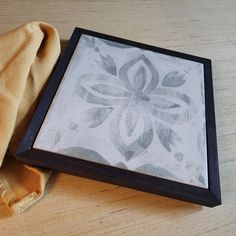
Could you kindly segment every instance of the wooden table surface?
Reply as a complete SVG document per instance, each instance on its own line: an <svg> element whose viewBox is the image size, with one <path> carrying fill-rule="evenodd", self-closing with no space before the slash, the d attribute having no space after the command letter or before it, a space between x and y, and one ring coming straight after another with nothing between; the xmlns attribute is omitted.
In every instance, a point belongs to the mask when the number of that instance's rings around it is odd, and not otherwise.
<svg viewBox="0 0 236 236"><path fill-rule="evenodd" d="M121 235L236 235L236 94L236 1L232 0L192 1L187 0L133 1L129 0L117 1L79 1L71 0L67 1L31 0L0 0L0 33L10 30L24 23L32 21L44 21L53 25L58 29L61 39L67 40L76 26L82 27L121 37L212 59L213 63L213 70L216 113L222 194L223 204L215 208L208 208L159 196L86 179L62 174L55 174L50 180L46 194L40 202L32 207L23 214L13 217L9 216L4 205L0 202L0 235Z"/></svg>

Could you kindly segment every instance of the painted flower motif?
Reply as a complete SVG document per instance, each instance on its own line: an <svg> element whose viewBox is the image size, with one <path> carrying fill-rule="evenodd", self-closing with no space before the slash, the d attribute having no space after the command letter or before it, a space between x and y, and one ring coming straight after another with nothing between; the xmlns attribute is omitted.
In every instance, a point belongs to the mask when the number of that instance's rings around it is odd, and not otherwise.
<svg viewBox="0 0 236 236"><path fill-rule="evenodd" d="M76 94L87 103L93 104L98 106L88 110L86 113L86 119L90 128L95 128L109 121L110 137L112 142L118 151L124 156L126 161L143 153L151 144L155 134L159 138L160 142L165 149L170 153L177 144L182 142L181 137L168 125L175 124L181 124L187 122L192 118L194 111L193 103L189 96L176 90L177 87L182 86L185 82L184 75L177 71L173 71L166 74L161 78L157 70L148 58L143 54L128 61L118 68L115 61L110 55L104 56L100 55L100 60L95 62L107 73L101 74L83 74L79 79L76 88Z"/></svg>

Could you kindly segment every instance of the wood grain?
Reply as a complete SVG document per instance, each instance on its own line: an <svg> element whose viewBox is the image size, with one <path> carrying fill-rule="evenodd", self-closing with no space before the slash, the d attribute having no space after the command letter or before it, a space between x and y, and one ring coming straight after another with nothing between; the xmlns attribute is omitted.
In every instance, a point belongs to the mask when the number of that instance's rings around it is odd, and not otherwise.
<svg viewBox="0 0 236 236"><path fill-rule="evenodd" d="M192 0L164 1L125 1L90 1L60 0L56 1L0 0L0 34L27 22L41 20L52 24L57 28L62 39L67 40L71 34L74 27L78 26L125 38L204 57L211 58L213 63L213 77L215 97L216 117L223 205L212 209L133 190L82 178L61 174L54 175L49 183L46 195L40 202L21 215L13 217L9 216L5 208L0 204L0 221L1 235L143 235L236 235L236 159L236 127L235 123L236 115L236 1L228 0L196 1Z"/></svg>

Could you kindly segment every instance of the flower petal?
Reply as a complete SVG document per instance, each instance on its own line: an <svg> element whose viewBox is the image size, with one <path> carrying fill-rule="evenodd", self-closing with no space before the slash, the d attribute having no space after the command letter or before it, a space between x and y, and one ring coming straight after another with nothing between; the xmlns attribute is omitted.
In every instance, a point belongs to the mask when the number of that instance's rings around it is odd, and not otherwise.
<svg viewBox="0 0 236 236"><path fill-rule="evenodd" d="M159 123L160 122L155 122L156 132L157 135L160 141L167 151L171 152L171 146L176 146L176 143L182 143L182 141L181 137L177 135L177 133L163 124Z"/></svg>
<svg viewBox="0 0 236 236"><path fill-rule="evenodd" d="M179 124L184 123L192 119L194 113L196 112L194 106L193 102L190 97L185 94L166 88L156 88L155 90L151 91L151 95L149 96L155 95L168 96L178 100L183 103L185 103L187 108L182 112L183 110L182 108L180 109L175 109L176 112L176 110L178 111L179 110L181 113L169 113L161 111L151 106L148 107L149 111L155 116L160 119L166 122L174 124Z"/></svg>
<svg viewBox="0 0 236 236"><path fill-rule="evenodd" d="M152 64L150 60L148 59L143 55L140 56L135 58L129 61L122 65L119 71L119 77L126 87L128 89L132 91L134 86L131 85L129 80L128 73L131 67L137 63L142 60L146 65L149 69L151 73L151 80L147 86L146 87L145 92L148 93L153 89L155 89L159 81L159 77L158 73L155 68Z"/></svg>
<svg viewBox="0 0 236 236"><path fill-rule="evenodd" d="M95 83L93 82L107 84L111 84L113 86L118 86L123 88L124 90L125 88L125 87L121 81L116 77L105 74L95 74L97 75L92 74L88 74L89 76L85 79L83 81L84 83L88 82L92 82L93 85ZM89 77L91 78L88 78Z"/></svg>
<svg viewBox="0 0 236 236"><path fill-rule="evenodd" d="M125 90L122 88L117 87L107 84L96 84L90 87L97 92L102 93L100 94L106 95L120 97L130 97L131 95L131 93L126 90Z"/></svg>
<svg viewBox="0 0 236 236"><path fill-rule="evenodd" d="M171 72L165 75L165 76L162 82L162 86L173 87L178 87L184 84L185 82L186 81L182 78L184 78L184 74L182 74L178 71L175 71Z"/></svg>
<svg viewBox="0 0 236 236"><path fill-rule="evenodd" d="M107 77L106 75L102 75L100 74L95 76L91 74L84 74L79 77L78 80L77 84L75 88L75 92L80 98L89 103L110 106L119 104L125 102L126 97L121 99L117 98L104 98L102 93L93 94L97 92L95 91L90 87L93 86L95 82L112 83L117 84L118 86L122 84L119 81L112 78Z"/></svg>
<svg viewBox="0 0 236 236"><path fill-rule="evenodd" d="M135 141L128 145L125 142L121 136L120 129L120 123L122 112L122 111L116 113L113 120L111 121L110 126L110 134L111 140L119 152L124 156L126 161L127 161L139 155L147 149L150 145L153 139L154 135L151 121L148 116L144 114L143 118L144 124L144 129L142 133Z"/></svg>
<svg viewBox="0 0 236 236"><path fill-rule="evenodd" d="M100 56L101 61L96 61L99 66L108 73L112 75L116 76L117 73L116 66L114 59L109 55L105 56L101 55Z"/></svg>
<svg viewBox="0 0 236 236"><path fill-rule="evenodd" d="M92 104L96 104L100 105L111 106L115 105L120 104L121 100L122 99L112 99L104 98L96 96L89 92L82 86L78 84L77 83L76 90L77 91L75 91L78 96L85 101ZM124 102L124 99L121 101Z"/></svg>
<svg viewBox="0 0 236 236"><path fill-rule="evenodd" d="M134 130L137 125L139 119L140 113L129 107L127 110L126 119L125 118L127 128L127 132L128 136L131 136L132 135Z"/></svg>
<svg viewBox="0 0 236 236"><path fill-rule="evenodd" d="M87 84L91 87L94 83L100 83L107 84L107 83L112 85L114 86L118 86L124 88L125 88L122 82L117 78L116 77L105 74L98 74L86 73L88 74L83 74L79 76L78 81L79 84L83 85Z"/></svg>
<svg viewBox="0 0 236 236"><path fill-rule="evenodd" d="M163 98L158 97L154 100L156 101L152 101L151 104L154 108L155 109L163 109L163 110L167 109L176 108L180 107L180 105L169 101Z"/></svg>
<svg viewBox="0 0 236 236"><path fill-rule="evenodd" d="M135 74L134 77L134 86L133 86L136 91L139 91L143 89L146 83L147 73L145 70L146 69L142 66L141 65Z"/></svg>
<svg viewBox="0 0 236 236"><path fill-rule="evenodd" d="M173 114L157 110L158 109L149 108L149 110L151 113L151 114L164 121L168 123L175 124L181 124L186 122L192 119L193 113L194 112L190 109L186 110L185 112L181 114L173 113Z"/></svg>
<svg viewBox="0 0 236 236"><path fill-rule="evenodd" d="M103 107L101 108L95 108L91 109L86 112L86 120L89 124L88 126L91 128L95 128L102 124L108 117L111 113L113 110L113 108L111 107Z"/></svg>
<svg viewBox="0 0 236 236"><path fill-rule="evenodd" d="M98 163L101 164L110 165L110 163L98 153L90 149L87 149L82 147L76 146L72 146L74 147L71 147L59 150L58 152L62 154L65 154L69 156L80 158L84 160L85 160Z"/></svg>
<svg viewBox="0 0 236 236"><path fill-rule="evenodd" d="M156 69L153 65L150 60L143 55L142 54L142 59L144 62L148 67L150 71L152 76L151 75L151 80L149 84L147 86L145 90L145 93L148 94L151 90L155 89L159 82L159 77L158 73Z"/></svg>

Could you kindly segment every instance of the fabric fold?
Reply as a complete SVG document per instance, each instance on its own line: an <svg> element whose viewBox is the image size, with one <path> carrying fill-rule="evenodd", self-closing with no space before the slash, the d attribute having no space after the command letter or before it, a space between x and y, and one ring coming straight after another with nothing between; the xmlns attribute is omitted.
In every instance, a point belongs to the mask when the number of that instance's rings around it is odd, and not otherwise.
<svg viewBox="0 0 236 236"><path fill-rule="evenodd" d="M0 195L9 208L15 213L20 213L39 199L43 195L46 183L51 172L31 167L16 162L13 156L19 143L23 136L29 122L41 97L47 81L60 54L60 40L56 29L52 26L42 22L34 22L22 26L12 31L0 36L0 167Z"/></svg>

